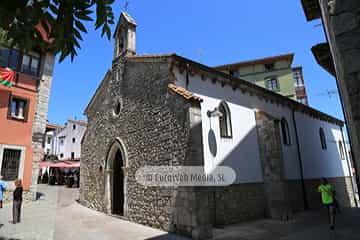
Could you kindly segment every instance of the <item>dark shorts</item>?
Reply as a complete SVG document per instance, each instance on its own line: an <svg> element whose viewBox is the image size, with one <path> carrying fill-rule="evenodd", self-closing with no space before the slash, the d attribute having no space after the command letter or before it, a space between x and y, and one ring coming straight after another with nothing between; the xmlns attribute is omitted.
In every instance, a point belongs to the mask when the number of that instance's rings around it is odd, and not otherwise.
<svg viewBox="0 0 360 240"><path fill-rule="evenodd" d="M333 207L335 207L334 201L333 203L323 203L324 206L328 208Z"/></svg>

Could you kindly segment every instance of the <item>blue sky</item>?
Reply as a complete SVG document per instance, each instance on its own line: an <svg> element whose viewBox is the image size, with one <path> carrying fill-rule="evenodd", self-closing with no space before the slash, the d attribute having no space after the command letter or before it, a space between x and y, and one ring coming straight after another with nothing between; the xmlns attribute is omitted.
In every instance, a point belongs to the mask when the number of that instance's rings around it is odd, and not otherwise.
<svg viewBox="0 0 360 240"><path fill-rule="evenodd" d="M254 0L130 0L129 12L137 22L137 53L175 53L211 66L293 52L295 53L294 66L303 66L305 81L309 97L310 105L337 118L343 119L338 95L326 96L324 92L337 89L335 79L317 64L310 50L312 46L325 40L322 27L318 26L321 21L306 22L300 1L278 0L274 1ZM50 101L48 118L50 122L62 124L69 118L85 119L83 112L105 73L111 66L113 51L113 42L100 37L100 31L94 31L92 26L88 24L90 31L84 37L78 57L72 62L67 60L55 66L54 76ZM124 4L124 0L117 0L113 8L116 16L119 16Z"/></svg>

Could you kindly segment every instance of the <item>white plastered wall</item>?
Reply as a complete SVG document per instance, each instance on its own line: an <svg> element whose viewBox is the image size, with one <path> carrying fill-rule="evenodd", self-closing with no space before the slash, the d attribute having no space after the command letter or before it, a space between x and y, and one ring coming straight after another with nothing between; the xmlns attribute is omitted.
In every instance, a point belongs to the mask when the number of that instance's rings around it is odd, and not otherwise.
<svg viewBox="0 0 360 240"><path fill-rule="evenodd" d="M222 164L233 168L237 175L237 183L256 182L262 182L262 173L259 155L256 127L255 115L254 111L258 109L266 112L279 119L285 118L288 122L291 141L291 145L282 145L284 162L285 174L287 179L301 179L300 167L292 109L286 106L279 105L259 98L246 92L242 92L238 89L234 91L231 87L227 85L223 86L218 82L213 83L211 79L202 79L199 75L189 76L187 89L203 99L201 104L203 136L204 157L205 169L209 171L215 166ZM340 127L336 125L321 121L305 114L295 112L295 116L299 137L301 154L305 172L304 178L314 178L340 176L345 176L348 174L347 167L347 162L340 159L339 150L337 144L328 144L327 154L322 150L320 145L318 133L318 128L321 124L329 137L337 140L341 135ZM207 117L207 111L219 106L220 101L225 101L228 105L231 113L232 131L232 138L220 138L219 125L218 117ZM216 157L211 154L209 146L208 135L211 128L215 134L217 150ZM176 85L184 87L186 82L185 73L181 74L175 67L174 71L176 78ZM321 167L327 161L332 166ZM311 148L306 147L311 141L313 145Z"/></svg>

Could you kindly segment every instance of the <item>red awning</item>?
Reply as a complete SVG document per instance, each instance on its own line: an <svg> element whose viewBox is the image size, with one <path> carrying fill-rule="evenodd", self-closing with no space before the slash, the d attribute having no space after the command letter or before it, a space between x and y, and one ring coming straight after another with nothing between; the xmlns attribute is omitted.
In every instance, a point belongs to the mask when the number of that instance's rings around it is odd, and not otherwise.
<svg viewBox="0 0 360 240"><path fill-rule="evenodd" d="M55 162L57 163L51 162L41 162L39 163L39 167L46 167L63 168L79 168L80 166L80 161L63 161L59 162Z"/></svg>

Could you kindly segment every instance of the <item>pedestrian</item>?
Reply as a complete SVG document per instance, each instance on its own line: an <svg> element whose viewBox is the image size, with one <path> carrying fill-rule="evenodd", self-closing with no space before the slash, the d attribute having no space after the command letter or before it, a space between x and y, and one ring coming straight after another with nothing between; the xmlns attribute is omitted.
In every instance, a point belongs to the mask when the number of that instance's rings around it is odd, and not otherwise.
<svg viewBox="0 0 360 240"><path fill-rule="evenodd" d="M330 229L333 230L335 229L335 215L334 196L334 190L333 186L329 184L326 178L322 178L321 183L318 187L318 191L321 195L322 202L325 207L327 208L329 217L330 225Z"/></svg>
<svg viewBox="0 0 360 240"><path fill-rule="evenodd" d="M16 181L15 179L15 185L16 187L13 193L13 224L20 223L21 214L22 196L23 190L22 183L21 179L17 179Z"/></svg>
<svg viewBox="0 0 360 240"><path fill-rule="evenodd" d="M1 180L4 178L2 177L4 176L0 175L0 208L3 208L3 194L6 189L6 185L5 181Z"/></svg>
<svg viewBox="0 0 360 240"><path fill-rule="evenodd" d="M75 175L76 177L76 187L79 188L80 186L80 172L81 171L77 170Z"/></svg>

